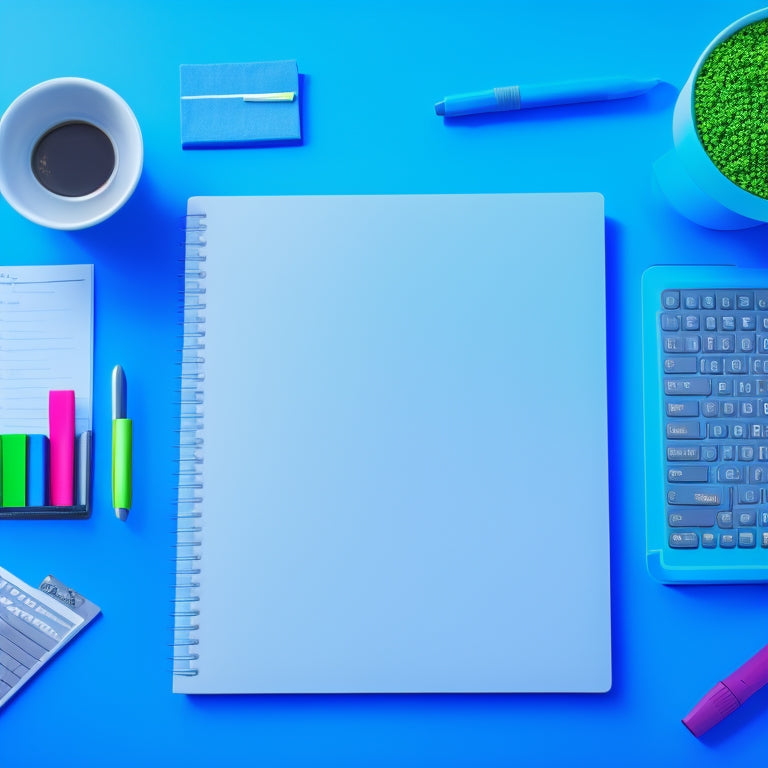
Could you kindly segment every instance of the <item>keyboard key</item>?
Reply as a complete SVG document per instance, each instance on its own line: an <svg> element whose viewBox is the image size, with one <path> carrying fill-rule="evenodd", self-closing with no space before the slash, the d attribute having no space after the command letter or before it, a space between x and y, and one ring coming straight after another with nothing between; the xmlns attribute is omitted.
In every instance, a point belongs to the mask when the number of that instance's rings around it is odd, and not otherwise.
<svg viewBox="0 0 768 768"><path fill-rule="evenodd" d="M745 462L750 462L754 460L754 446L750 445L738 446L738 460Z"/></svg>
<svg viewBox="0 0 768 768"><path fill-rule="evenodd" d="M725 368L725 359L721 357L706 357L701 360L701 374L723 375ZM689 360L693 358L685 358Z"/></svg>
<svg viewBox="0 0 768 768"><path fill-rule="evenodd" d="M698 461L701 457L701 449L697 447L684 447L670 446L667 450L667 461Z"/></svg>
<svg viewBox="0 0 768 768"><path fill-rule="evenodd" d="M679 308L680 304L680 292L675 290L667 290L662 293L662 305L665 309L670 310Z"/></svg>
<svg viewBox="0 0 768 768"><path fill-rule="evenodd" d="M748 436L749 432L747 426L742 423L736 423L731 426L730 433L733 438L739 440L744 439Z"/></svg>
<svg viewBox="0 0 768 768"><path fill-rule="evenodd" d="M736 538L734 534L726 533L721 533L720 536L719 543L721 548L734 548L736 544Z"/></svg>
<svg viewBox="0 0 768 768"><path fill-rule="evenodd" d="M674 421L667 424L666 432L668 439L700 439L704 437L702 426L698 421Z"/></svg>
<svg viewBox="0 0 768 768"><path fill-rule="evenodd" d="M724 529L731 529L733 526L733 513L729 510L725 510L717 513L717 518L716 518L718 527Z"/></svg>
<svg viewBox="0 0 768 768"><path fill-rule="evenodd" d="M708 532L703 532L701 535L701 543L702 547L707 548L716 548L716 537L714 533Z"/></svg>
<svg viewBox="0 0 768 768"><path fill-rule="evenodd" d="M716 386L716 394L722 397L726 397L731 395L733 391L733 384L731 378L727 379L718 380Z"/></svg>
<svg viewBox="0 0 768 768"><path fill-rule="evenodd" d="M674 335L667 335L663 337L663 348L665 352L669 354L680 353L684 351L684 342L682 336Z"/></svg>
<svg viewBox="0 0 768 768"><path fill-rule="evenodd" d="M744 486L740 486L737 490L737 500L739 504L751 505L759 503L761 494L759 488L754 488L746 485Z"/></svg>
<svg viewBox="0 0 768 768"><path fill-rule="evenodd" d="M660 318L660 323L662 331L676 331L680 330L680 323L678 315L669 313L663 313Z"/></svg>
<svg viewBox="0 0 768 768"><path fill-rule="evenodd" d="M717 482L724 483L741 483L744 479L744 473L741 467L737 466L729 466L719 466L717 473ZM724 449L731 449L733 446L725 446Z"/></svg>
<svg viewBox="0 0 768 768"><path fill-rule="evenodd" d="M698 362L695 356L685 356L683 357L668 357L664 359L664 371L668 374L689 374L698 372Z"/></svg>
<svg viewBox="0 0 768 768"><path fill-rule="evenodd" d="M693 291L681 291L681 304L684 309L698 309L699 305L699 296L697 292Z"/></svg>
<svg viewBox="0 0 768 768"><path fill-rule="evenodd" d="M762 532L761 535L761 544L762 548L768 548L768 532Z"/></svg>
<svg viewBox="0 0 768 768"><path fill-rule="evenodd" d="M686 549L691 548L698 548L699 540L698 534L694 532L681 532L669 534L669 546L672 548Z"/></svg>
<svg viewBox="0 0 768 768"><path fill-rule="evenodd" d="M768 483L768 471L765 467L758 465L753 465L748 468L748 482L751 484L764 484Z"/></svg>
<svg viewBox="0 0 768 768"><path fill-rule="evenodd" d="M724 494L724 489L719 486L709 485L705 486L683 486L672 489L667 492L667 502L672 505L691 506L721 506L724 498L727 498L727 494Z"/></svg>
<svg viewBox="0 0 768 768"><path fill-rule="evenodd" d="M750 353L755 350L756 338L754 334L747 334L737 333L736 335L737 351L743 353Z"/></svg>
<svg viewBox="0 0 768 768"><path fill-rule="evenodd" d="M667 416L674 417L695 417L699 415L699 402L692 400L680 402L666 402L666 410Z"/></svg>
<svg viewBox="0 0 768 768"><path fill-rule="evenodd" d="M754 530L738 530L738 546L741 548L754 548L756 543L756 535Z"/></svg>
<svg viewBox="0 0 768 768"><path fill-rule="evenodd" d="M741 400L739 403L739 417L749 419L757 414L757 402L753 400Z"/></svg>
<svg viewBox="0 0 768 768"><path fill-rule="evenodd" d="M692 466L676 467L668 469L668 481L680 483L690 482L705 483L708 481L708 467L703 464L698 466Z"/></svg>
<svg viewBox="0 0 768 768"><path fill-rule="evenodd" d="M721 310L733 310L735 307L735 293L732 291L716 290L715 292L716 296L717 308Z"/></svg>
<svg viewBox="0 0 768 768"><path fill-rule="evenodd" d="M677 510L668 514L668 520L670 527L713 527L715 523L715 514L714 510L703 508L695 508L691 509Z"/></svg>
<svg viewBox="0 0 768 768"><path fill-rule="evenodd" d="M664 387L665 393L669 395L688 396L707 396L711 394L711 381L709 378L701 377L699 378L687 378L683 379L671 378L664 380Z"/></svg>
<svg viewBox="0 0 768 768"><path fill-rule="evenodd" d="M728 435L728 427L726 424L718 423L713 423L709 425L708 433L710 438L715 439L725 439Z"/></svg>
<svg viewBox="0 0 768 768"><path fill-rule="evenodd" d="M735 334L721 333L723 334L717 334L715 347L717 352L726 352L730 353L735 351Z"/></svg>
<svg viewBox="0 0 768 768"><path fill-rule="evenodd" d="M756 526L756 514L755 510L746 511L740 510L738 511L734 511L737 525L742 526Z"/></svg>

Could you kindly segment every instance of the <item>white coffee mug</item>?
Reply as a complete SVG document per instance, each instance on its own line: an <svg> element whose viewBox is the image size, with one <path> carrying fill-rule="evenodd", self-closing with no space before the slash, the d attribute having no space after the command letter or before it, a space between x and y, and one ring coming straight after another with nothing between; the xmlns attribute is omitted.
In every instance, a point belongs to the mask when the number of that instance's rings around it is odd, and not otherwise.
<svg viewBox="0 0 768 768"><path fill-rule="evenodd" d="M14 209L33 222L48 227L64 230L75 230L95 225L115 213L130 197L139 181L143 164L143 144L139 124L127 103L115 92L102 84L83 78L65 77L49 80L32 87L14 100L0 119L0 193ZM100 149L112 153L113 164L105 167L104 177L95 188L73 193L63 193L59 185L47 183L44 171L54 167L41 152L42 140L63 129L82 124L103 143ZM72 167L72 158L81 158L87 165L89 149L87 145L63 158L66 172L77 172Z"/></svg>

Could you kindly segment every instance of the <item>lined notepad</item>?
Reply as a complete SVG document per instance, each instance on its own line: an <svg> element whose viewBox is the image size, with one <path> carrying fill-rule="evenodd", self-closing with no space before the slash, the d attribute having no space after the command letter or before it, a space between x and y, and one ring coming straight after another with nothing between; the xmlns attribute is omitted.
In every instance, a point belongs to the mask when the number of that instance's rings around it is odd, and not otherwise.
<svg viewBox="0 0 768 768"><path fill-rule="evenodd" d="M91 429L92 413L93 265L53 265L49 266L0 266L0 408L0 434L15 433L48 433L48 390L74 390L76 394L76 434Z"/></svg>

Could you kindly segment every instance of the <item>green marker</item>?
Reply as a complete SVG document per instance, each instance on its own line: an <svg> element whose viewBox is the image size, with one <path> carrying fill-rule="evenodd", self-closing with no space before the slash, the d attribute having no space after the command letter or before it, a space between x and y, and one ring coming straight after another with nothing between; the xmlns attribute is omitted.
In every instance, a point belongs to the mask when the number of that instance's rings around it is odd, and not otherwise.
<svg viewBox="0 0 768 768"><path fill-rule="evenodd" d="M132 420L127 418L127 384L125 375L121 365L116 365L113 371L112 382L112 489L113 505L117 518L123 522L127 519L132 500Z"/></svg>
<svg viewBox="0 0 768 768"><path fill-rule="evenodd" d="M0 436L2 447L2 507L26 507L27 452L27 434L9 434Z"/></svg>

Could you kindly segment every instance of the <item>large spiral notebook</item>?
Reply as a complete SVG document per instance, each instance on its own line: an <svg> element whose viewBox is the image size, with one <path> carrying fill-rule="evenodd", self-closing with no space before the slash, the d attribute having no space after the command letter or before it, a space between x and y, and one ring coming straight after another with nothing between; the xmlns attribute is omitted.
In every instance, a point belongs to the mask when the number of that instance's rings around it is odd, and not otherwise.
<svg viewBox="0 0 768 768"><path fill-rule="evenodd" d="M522 692L601 692L611 685L604 221L602 198L597 194L194 197L188 203L185 268L173 690L184 693Z"/></svg>

